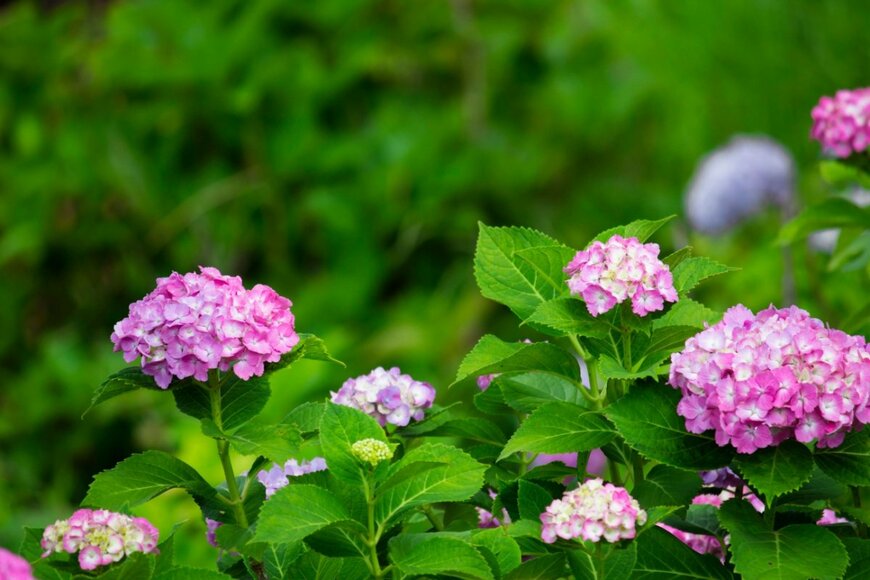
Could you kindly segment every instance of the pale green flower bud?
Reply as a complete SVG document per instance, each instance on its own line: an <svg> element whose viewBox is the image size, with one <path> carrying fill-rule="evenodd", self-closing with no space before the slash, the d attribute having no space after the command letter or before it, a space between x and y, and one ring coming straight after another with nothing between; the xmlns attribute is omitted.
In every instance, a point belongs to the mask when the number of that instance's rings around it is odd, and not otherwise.
<svg viewBox="0 0 870 580"><path fill-rule="evenodd" d="M373 438L368 438L354 442L351 448L353 455L362 461L367 462L374 466L382 461L392 458L393 454L393 450L385 443Z"/></svg>

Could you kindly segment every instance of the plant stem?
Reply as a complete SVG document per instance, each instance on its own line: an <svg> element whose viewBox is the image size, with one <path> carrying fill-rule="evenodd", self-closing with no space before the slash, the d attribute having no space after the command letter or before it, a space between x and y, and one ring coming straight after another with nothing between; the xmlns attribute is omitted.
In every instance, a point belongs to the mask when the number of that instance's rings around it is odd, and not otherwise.
<svg viewBox="0 0 870 580"><path fill-rule="evenodd" d="M632 461L634 484L635 488L639 484L644 480L644 461L641 455L637 453L633 453Z"/></svg>
<svg viewBox="0 0 870 580"><path fill-rule="evenodd" d="M429 521L436 530L437 531L443 531L444 529L443 524L439 522L430 504L426 504L420 509L426 516Z"/></svg>
<svg viewBox="0 0 870 580"><path fill-rule="evenodd" d="M369 547L369 557L370 569L374 578L378 580L382 579L387 571L381 569L377 551L377 545L380 538L380 532L376 530L374 513L375 501L374 495L367 475L363 480L365 494L367 505L367 509L368 537L366 543Z"/></svg>
<svg viewBox="0 0 870 580"><path fill-rule="evenodd" d="M229 453L229 443L225 440L219 438L216 442L218 453L225 476L231 503L233 507L237 524L246 529L249 525L240 493L239 492ZM221 382L216 370L209 373L208 388L210 399L212 418L218 429L222 430L221 399Z"/></svg>
<svg viewBox="0 0 870 580"><path fill-rule="evenodd" d="M619 471L618 465L613 461L608 461L611 482L617 486L623 487L623 483Z"/></svg>
<svg viewBox="0 0 870 580"><path fill-rule="evenodd" d="M862 508L862 503L860 489L858 486L849 486L851 491L853 503L856 508ZM867 525L862 522L858 521L857 524L857 533L858 537L862 538L866 538L868 534Z"/></svg>
<svg viewBox="0 0 870 580"><path fill-rule="evenodd" d="M586 351L580 343L576 335L571 334L567 335L578 356L585 362L589 376L590 388L588 391L583 387L580 388L581 393L588 402L592 403L594 409L600 408L600 402L601 398L599 394L598 379L595 364L592 358Z"/></svg>
<svg viewBox="0 0 870 580"><path fill-rule="evenodd" d="M595 546L595 555L594 553L595 566L596 578L603 580L605 577L605 568L604 563L605 559L601 543L597 542Z"/></svg>

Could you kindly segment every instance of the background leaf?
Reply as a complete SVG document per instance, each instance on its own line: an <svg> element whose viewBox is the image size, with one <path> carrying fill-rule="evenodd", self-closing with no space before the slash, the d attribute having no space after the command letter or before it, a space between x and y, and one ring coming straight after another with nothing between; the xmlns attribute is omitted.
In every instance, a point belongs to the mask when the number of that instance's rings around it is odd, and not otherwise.
<svg viewBox="0 0 870 580"><path fill-rule="evenodd" d="M603 416L569 403L551 402L540 406L536 411L526 418L508 442L499 458L504 458L517 451L526 451L538 453L564 453L589 450L600 447L610 441L615 435L614 429Z"/></svg>
<svg viewBox="0 0 870 580"><path fill-rule="evenodd" d="M311 534L331 524L350 519L350 514L340 500L328 490L317 486L295 483L279 490L264 504L259 517L253 541L271 544L289 544L303 540Z"/></svg>
<svg viewBox="0 0 870 580"><path fill-rule="evenodd" d="M494 580L493 573L485 558L471 545L455 537L436 534L402 534L389 541L390 560L399 570L408 575L433 575L444 574L455 577L473 580Z"/></svg>
<svg viewBox="0 0 870 580"><path fill-rule="evenodd" d="M806 446L796 441L785 441L776 446L757 450L753 454L737 456L734 464L744 478L758 491L765 495L768 505L777 496L796 490L811 478L813 467L813 459L812 454Z"/></svg>

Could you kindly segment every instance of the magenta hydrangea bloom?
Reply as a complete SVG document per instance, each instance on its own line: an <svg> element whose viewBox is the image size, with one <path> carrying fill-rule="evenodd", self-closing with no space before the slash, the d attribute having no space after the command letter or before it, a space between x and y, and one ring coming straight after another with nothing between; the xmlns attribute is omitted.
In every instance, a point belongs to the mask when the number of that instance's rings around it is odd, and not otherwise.
<svg viewBox="0 0 870 580"><path fill-rule="evenodd" d="M33 580L34 578L30 564L23 558L1 547L0 548L0 579L9 580Z"/></svg>
<svg viewBox="0 0 870 580"><path fill-rule="evenodd" d="M792 438L805 443L816 440L819 447L838 447L848 432L870 421L870 350L863 337L828 328L805 311L793 306L786 309L769 308L755 315L741 304L728 310L721 321L688 340L683 351L672 355L669 383L684 394L676 411L686 419L686 429L694 434L713 429L719 446L731 444L741 453L750 453Z"/></svg>
<svg viewBox="0 0 870 580"><path fill-rule="evenodd" d="M647 514L624 488L618 487L597 478L588 480L575 489L565 493L561 499L554 500L540 516L542 524L542 540L546 543L553 543L559 538L570 540L578 537L588 541L597 542L603 539L612 543L624 539L633 539L636 534L636 525L642 525L646 522Z"/></svg>
<svg viewBox="0 0 870 580"><path fill-rule="evenodd" d="M823 509L822 517L816 522L818 526L819 525L825 526L843 524L850 524L851 522L847 519L842 517L838 517L835 511L831 509Z"/></svg>
<svg viewBox="0 0 870 580"><path fill-rule="evenodd" d="M605 243L595 241L585 250L579 252L563 270L569 277L567 283L572 295L579 296L584 300L591 315L597 316L608 311L618 304L630 299L635 314L641 317L664 308L664 302L676 302L678 298L669 267L659 260L659 246L653 243L643 244L635 237L625 238L615 234Z"/></svg>
<svg viewBox="0 0 870 580"><path fill-rule="evenodd" d="M431 407L435 397L435 389L428 383L415 380L410 375L402 374L398 367L393 367L388 371L379 366L369 374L346 380L338 392L331 392L331 399L334 403L355 408L375 418L382 427L388 423L398 426L406 426L412 418L418 421L423 419L425 410Z"/></svg>
<svg viewBox="0 0 870 580"><path fill-rule="evenodd" d="M44 530L41 545L44 551L42 556L47 557L53 553L65 552L71 554L78 553L79 566L84 570L93 570L100 566L109 565L137 552L156 553L160 533L148 520L105 510L79 509L66 520L59 520Z"/></svg>
<svg viewBox="0 0 870 580"><path fill-rule="evenodd" d="M853 153L860 153L867 149L870 144L870 87L851 90L839 90L834 97L823 96L812 111L813 126L811 130L811 137L820 142L826 152L840 158L847 158Z"/></svg>
<svg viewBox="0 0 870 580"><path fill-rule="evenodd" d="M122 351L127 362L141 358L143 372L153 377L160 388L167 388L174 377L180 379L191 377L201 381L207 381L209 369L218 369L225 372L231 369L243 381L263 374L265 362L276 362L300 341L294 327L294 317L290 310L291 302L266 285L257 285L250 290L245 289L239 277L224 276L216 268L200 267L200 273L172 274L168 277L158 279L155 290L130 306L128 317L116 324L111 338L117 351Z"/></svg>

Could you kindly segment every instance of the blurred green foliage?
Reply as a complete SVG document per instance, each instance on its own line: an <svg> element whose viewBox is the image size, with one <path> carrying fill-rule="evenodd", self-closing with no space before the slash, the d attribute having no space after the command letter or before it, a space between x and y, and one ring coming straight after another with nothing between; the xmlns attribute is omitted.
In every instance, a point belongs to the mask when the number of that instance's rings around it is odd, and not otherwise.
<svg viewBox="0 0 870 580"><path fill-rule="evenodd" d="M745 0L696 2L500 0L319 0L315 2L145 0L125 2L17 2L0 8L0 360L0 545L15 547L23 524L44 526L80 501L93 474L141 448L171 448L199 468L209 464L212 450L197 441L195 422L174 416L169 400L140 392L79 420L96 383L124 362L111 352L108 336L130 302L150 291L155 277L208 264L242 276L248 284L267 283L294 300L298 329L321 335L348 370L303 365L279 376L269 412L278 418L302 399L322 397L347 377L393 363L441 388L449 382L462 355L483 331L513 333L504 313L480 299L470 271L476 222L531 225L578 246L611 224L680 212L682 190L700 156L738 132L768 133L791 149L798 160L802 197L819 200L827 191L814 168L819 148L808 140L809 112L821 94L866 83L868 52L863 0L837 2ZM745 269L718 286L706 300L721 307L740 301L756 308L779 300L781 260L773 241L779 224L771 214L720 240L692 239L698 251ZM827 279L822 258L797 250L799 303L835 323L867 290ZM147 511L166 531L178 520L198 517L184 497L169 496ZM214 556L204 542L189 542L181 558L206 562ZM181 531L199 540L203 525L191 520ZM441 390L440 402L464 396Z"/></svg>

